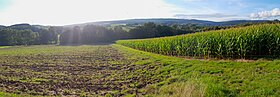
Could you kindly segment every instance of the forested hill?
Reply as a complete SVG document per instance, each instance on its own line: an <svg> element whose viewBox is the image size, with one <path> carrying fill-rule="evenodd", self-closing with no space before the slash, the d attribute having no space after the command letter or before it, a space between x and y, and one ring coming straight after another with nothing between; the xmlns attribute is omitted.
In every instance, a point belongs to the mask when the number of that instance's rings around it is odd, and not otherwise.
<svg viewBox="0 0 280 97"><path fill-rule="evenodd" d="M135 24L139 25L138 24L142 25L148 22L152 22L158 24L170 26L171 25L177 24L181 25L186 24L195 24L201 26L230 26L245 23L249 22L254 23L262 22L266 22L268 20L237 20L229 21L217 22L204 20L188 19L172 19L164 18L161 18L157 19L132 19L124 20L108 21L92 22L80 24L68 25L66 26L83 26L91 24L95 25L106 26L114 25L119 24L126 24L131 25Z"/></svg>
<svg viewBox="0 0 280 97"><path fill-rule="evenodd" d="M21 24L15 24L17 25L5 26L0 26L0 45L30 45L49 44L56 44L58 40L58 36L60 32L61 33L63 29L63 27L53 26L43 26L39 25Z"/></svg>
<svg viewBox="0 0 280 97"><path fill-rule="evenodd" d="M0 25L0 29L5 28L5 26Z"/></svg>

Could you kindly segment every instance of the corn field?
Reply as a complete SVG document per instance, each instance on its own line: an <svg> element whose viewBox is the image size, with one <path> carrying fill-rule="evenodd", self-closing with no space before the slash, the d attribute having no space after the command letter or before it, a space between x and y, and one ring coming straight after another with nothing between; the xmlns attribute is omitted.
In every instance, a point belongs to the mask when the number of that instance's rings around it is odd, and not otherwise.
<svg viewBox="0 0 280 97"><path fill-rule="evenodd" d="M256 25L247 27L239 28L234 28L223 30L213 31L198 33L176 36L170 37L156 38L150 39L128 40L121 40L117 41L117 45L118 44L140 50L161 54L167 55L178 56L186 56L198 58L248 58L271 57L280 57L280 24L263 24L261 25Z"/></svg>

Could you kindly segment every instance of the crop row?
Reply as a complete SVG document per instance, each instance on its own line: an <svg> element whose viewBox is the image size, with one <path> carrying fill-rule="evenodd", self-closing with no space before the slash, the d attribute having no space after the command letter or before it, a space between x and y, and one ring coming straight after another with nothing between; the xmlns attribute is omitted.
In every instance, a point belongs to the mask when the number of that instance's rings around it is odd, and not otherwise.
<svg viewBox="0 0 280 97"><path fill-rule="evenodd" d="M149 39L127 40L120 40L116 43L122 45L136 49L161 54L179 56L186 56L204 58L244 58L267 57L278 57L280 54L280 24L264 24L260 25L256 25L247 27L239 28L234 28L223 30L213 31L198 33L177 36L169 37L157 38Z"/></svg>

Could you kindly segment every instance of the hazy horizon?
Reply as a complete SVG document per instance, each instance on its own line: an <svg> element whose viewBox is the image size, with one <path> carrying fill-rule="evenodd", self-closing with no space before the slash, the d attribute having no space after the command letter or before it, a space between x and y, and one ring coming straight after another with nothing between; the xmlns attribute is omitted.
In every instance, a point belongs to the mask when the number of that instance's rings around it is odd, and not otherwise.
<svg viewBox="0 0 280 97"><path fill-rule="evenodd" d="M260 0L256 1L252 0L117 0L112 0L46 0L0 0L0 25L11 25L15 24L24 23L43 25L59 25L57 26L75 24L91 22L106 21L114 20L135 19L160 18L192 19L215 21L244 20L248 20L261 19L261 20L278 19L280 15L280 8L279 10L280 1L276 0Z"/></svg>

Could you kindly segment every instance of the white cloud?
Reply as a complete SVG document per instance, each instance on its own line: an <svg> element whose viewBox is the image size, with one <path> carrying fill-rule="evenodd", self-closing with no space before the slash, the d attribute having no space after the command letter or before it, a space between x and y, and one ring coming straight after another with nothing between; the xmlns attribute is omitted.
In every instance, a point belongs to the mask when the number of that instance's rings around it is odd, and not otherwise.
<svg viewBox="0 0 280 97"><path fill-rule="evenodd" d="M144 18L167 17L172 17L177 9L175 6L167 4L161 0L16 0L12 6L5 10L0 12L0 24L9 25L17 23L29 23L33 24L56 25L63 25L68 24L88 22L106 20L122 19L135 18Z"/></svg>
<svg viewBox="0 0 280 97"><path fill-rule="evenodd" d="M198 19L203 20L218 21L224 21L235 20L239 20L246 19L246 17L235 15L230 14L216 13L213 14L209 13L211 14L177 14L174 16L178 18L189 19Z"/></svg>
<svg viewBox="0 0 280 97"><path fill-rule="evenodd" d="M264 11L256 13L254 13L250 14L250 16L251 18L264 19L276 17L280 16L280 9L278 8L276 8L270 11Z"/></svg>

